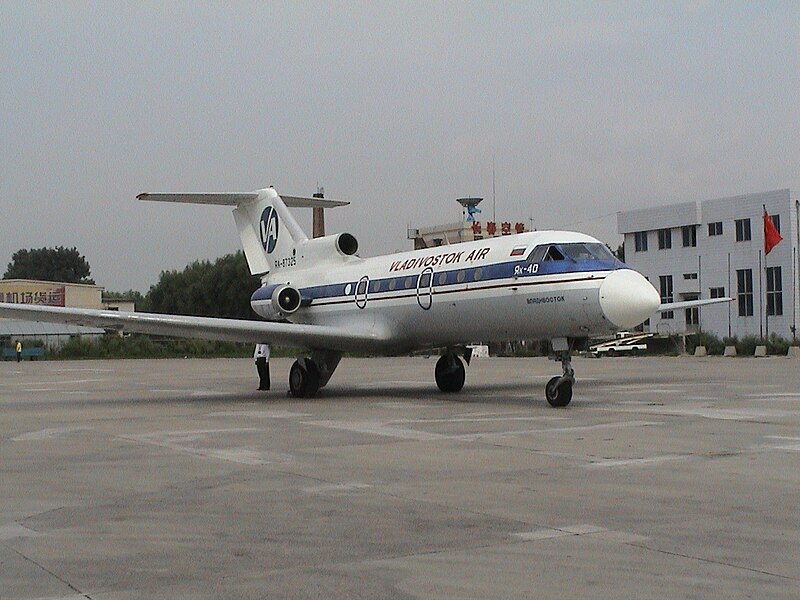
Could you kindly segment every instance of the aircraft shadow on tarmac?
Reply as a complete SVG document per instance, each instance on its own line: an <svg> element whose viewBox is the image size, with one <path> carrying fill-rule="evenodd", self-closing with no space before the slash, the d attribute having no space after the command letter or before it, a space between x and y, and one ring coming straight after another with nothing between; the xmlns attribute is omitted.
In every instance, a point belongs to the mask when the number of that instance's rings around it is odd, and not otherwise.
<svg viewBox="0 0 800 600"><path fill-rule="evenodd" d="M183 404L187 405L253 403L269 405L288 401L311 405L333 401L352 400L388 400L413 403L418 401L469 404L486 404L512 406L529 406L533 404L547 405L539 382L517 381L499 385L485 384L470 385L460 392L452 394L439 392L435 386L422 383L402 385L395 384L383 386L379 383L359 385L329 385L312 398L293 399L284 386L278 386L267 392L254 391L218 391L200 388L189 393L186 389L160 390L157 396L140 397L130 396L118 398L72 400L77 404L118 406L131 405L168 405Z"/></svg>

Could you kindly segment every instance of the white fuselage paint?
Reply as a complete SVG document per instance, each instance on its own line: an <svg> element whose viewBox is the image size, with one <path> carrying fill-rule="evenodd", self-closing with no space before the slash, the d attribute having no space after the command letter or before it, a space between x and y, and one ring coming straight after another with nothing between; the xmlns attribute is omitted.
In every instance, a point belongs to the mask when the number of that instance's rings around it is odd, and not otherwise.
<svg viewBox="0 0 800 600"><path fill-rule="evenodd" d="M277 269L264 279L265 286L286 283L300 290L305 304L289 317L290 322L334 326L377 331L386 342L379 342L369 351L400 352L416 348L517 339L572 337L606 334L631 325L610 322L601 306L600 289L610 272L624 267L621 263L597 265L582 271L575 261L564 261L562 267L539 268L539 263L526 263L526 258L534 248L542 244L599 243L596 239L580 233L547 231L528 233L370 258L332 256L330 260L305 268ZM269 298L257 299L258 291L252 302L254 311L269 319Z"/></svg>

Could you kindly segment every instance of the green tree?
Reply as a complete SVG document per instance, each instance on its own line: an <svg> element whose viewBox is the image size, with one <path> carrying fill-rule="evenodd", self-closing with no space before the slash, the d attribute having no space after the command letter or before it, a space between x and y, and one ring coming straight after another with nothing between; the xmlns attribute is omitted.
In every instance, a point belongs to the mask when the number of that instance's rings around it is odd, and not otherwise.
<svg viewBox="0 0 800 600"><path fill-rule="evenodd" d="M89 278L91 269L85 257L81 255L75 247L69 248L61 246L55 248L21 249L14 253L3 277L5 279L33 279L47 281L74 283L94 284L94 280Z"/></svg>
<svg viewBox="0 0 800 600"><path fill-rule="evenodd" d="M250 305L250 298L260 284L259 280L250 274L244 254L240 251L234 254L225 255L212 263L208 261L196 261L187 266L183 271L163 271L160 275L158 283L151 287L146 299L151 312L250 319L255 317Z"/></svg>

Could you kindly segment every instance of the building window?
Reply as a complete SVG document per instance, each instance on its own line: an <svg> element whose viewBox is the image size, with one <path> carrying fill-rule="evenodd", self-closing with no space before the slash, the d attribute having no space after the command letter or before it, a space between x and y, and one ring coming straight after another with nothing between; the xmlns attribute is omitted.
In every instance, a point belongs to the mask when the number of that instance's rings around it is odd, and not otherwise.
<svg viewBox="0 0 800 600"><path fill-rule="evenodd" d="M683 275L683 279L686 280L697 280L698 278L698 273L684 273Z"/></svg>
<svg viewBox="0 0 800 600"><path fill-rule="evenodd" d="M739 219L735 220L736 236L736 242L751 241L751 223L749 218L747 219Z"/></svg>
<svg viewBox="0 0 800 600"><path fill-rule="evenodd" d="M648 250L647 235L647 231L643 231L634 233L635 249L636 252L645 252Z"/></svg>
<svg viewBox="0 0 800 600"><path fill-rule="evenodd" d="M752 269L737 270L737 284L738 316L753 316L754 312L753 305L753 294Z"/></svg>
<svg viewBox="0 0 800 600"><path fill-rule="evenodd" d="M666 276L659 276L660 289L661 303L664 304L673 302L673 278L670 274ZM661 319L671 319L675 317L673 311L666 311L661 313Z"/></svg>
<svg viewBox="0 0 800 600"><path fill-rule="evenodd" d="M713 287L711 288L710 289L710 298L714 299L715 298L724 298L725 296L725 288L723 287Z"/></svg>
<svg viewBox="0 0 800 600"><path fill-rule="evenodd" d="M774 214L776 215L771 215L771 218L775 227L779 234L780 232L781 234L780 219L780 215L778 214Z"/></svg>
<svg viewBox="0 0 800 600"><path fill-rule="evenodd" d="M659 229L658 232L658 245L659 249L668 249L672 247L671 229Z"/></svg>
<svg viewBox="0 0 800 600"><path fill-rule="evenodd" d="M769 267L766 269L767 289L767 316L777 316L783 314L782 289L782 278L781 267Z"/></svg>
<svg viewBox="0 0 800 600"><path fill-rule="evenodd" d="M699 326L699 307L694 307L686 308L685 312L686 326Z"/></svg>
<svg viewBox="0 0 800 600"><path fill-rule="evenodd" d="M697 226L693 225L688 226L682 226L683 247L697 247Z"/></svg>
<svg viewBox="0 0 800 600"><path fill-rule="evenodd" d="M718 236L723 234L723 228L721 220L720 222L714 222L708 224L708 236Z"/></svg>

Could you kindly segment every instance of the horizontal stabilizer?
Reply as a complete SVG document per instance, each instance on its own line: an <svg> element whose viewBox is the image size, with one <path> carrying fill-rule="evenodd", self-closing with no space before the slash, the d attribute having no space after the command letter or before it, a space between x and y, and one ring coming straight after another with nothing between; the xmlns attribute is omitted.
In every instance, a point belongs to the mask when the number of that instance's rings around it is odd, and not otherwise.
<svg viewBox="0 0 800 600"><path fill-rule="evenodd" d="M349 205L349 202L322 198L294 196L280 195L280 197L287 207L306 208L332 208Z"/></svg>
<svg viewBox="0 0 800 600"><path fill-rule="evenodd" d="M199 204L214 205L237 206L246 202L257 200L258 193L142 193L136 196L139 200Z"/></svg>
<svg viewBox="0 0 800 600"><path fill-rule="evenodd" d="M258 199L258 193L142 193L136 196L138 200L168 202L212 205L236 206ZM310 197L281 195L280 197L287 207L307 208L332 208L349 205L349 202L329 199Z"/></svg>
<svg viewBox="0 0 800 600"><path fill-rule="evenodd" d="M727 302L732 302L735 298L725 297L723 298L718 298L686 301L661 304L658 309L659 312L698 307L713 304Z"/></svg>

